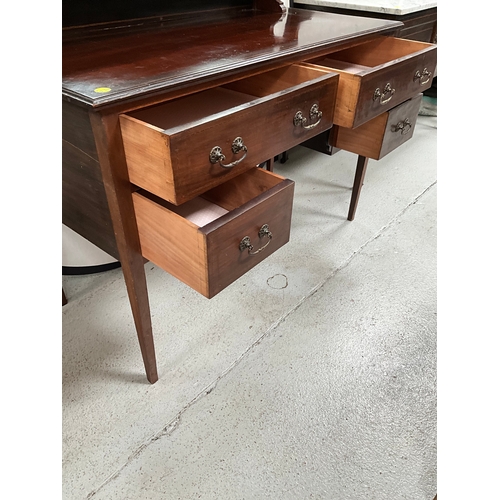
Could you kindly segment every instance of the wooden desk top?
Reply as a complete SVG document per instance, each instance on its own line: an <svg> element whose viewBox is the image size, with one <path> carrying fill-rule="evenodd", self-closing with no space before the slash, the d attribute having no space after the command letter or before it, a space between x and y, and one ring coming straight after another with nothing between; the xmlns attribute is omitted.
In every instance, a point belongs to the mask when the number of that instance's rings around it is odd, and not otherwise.
<svg viewBox="0 0 500 500"><path fill-rule="evenodd" d="M401 22L341 15L297 9L287 9L284 14L242 9L222 9L200 21L161 19L154 22L118 23L108 26L100 25L90 29L78 28L63 30L62 60L63 92L64 99L95 108L150 96L173 89L209 82L247 70L259 70L271 65L287 64L314 57L319 53L359 43L381 34L390 35L402 26Z"/></svg>

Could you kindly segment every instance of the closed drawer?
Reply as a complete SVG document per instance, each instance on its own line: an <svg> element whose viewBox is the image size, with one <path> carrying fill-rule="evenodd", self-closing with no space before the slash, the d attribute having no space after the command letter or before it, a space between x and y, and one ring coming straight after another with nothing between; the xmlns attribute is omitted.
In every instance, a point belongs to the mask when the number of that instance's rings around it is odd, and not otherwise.
<svg viewBox="0 0 500 500"><path fill-rule="evenodd" d="M298 65L292 65L252 77L120 116L120 122L130 182L176 205L181 204L294 146L332 126L338 75L328 70Z"/></svg>
<svg viewBox="0 0 500 500"><path fill-rule="evenodd" d="M270 172L255 167L227 182L180 206L175 206L156 196L141 190L133 193L133 200L143 256L208 298L212 297L289 241L294 183Z"/></svg>
<svg viewBox="0 0 500 500"><path fill-rule="evenodd" d="M330 145L359 155L378 160L401 145L412 137L422 98L422 94L421 94L376 117L356 129L334 126L330 134Z"/></svg>
<svg viewBox="0 0 500 500"><path fill-rule="evenodd" d="M340 75L334 119L335 124L344 127L355 128L393 107L417 95L430 87L436 71L437 51L436 45L427 43L390 37L380 37L380 38L345 50L333 53L327 57L312 61L316 65L331 68Z"/></svg>

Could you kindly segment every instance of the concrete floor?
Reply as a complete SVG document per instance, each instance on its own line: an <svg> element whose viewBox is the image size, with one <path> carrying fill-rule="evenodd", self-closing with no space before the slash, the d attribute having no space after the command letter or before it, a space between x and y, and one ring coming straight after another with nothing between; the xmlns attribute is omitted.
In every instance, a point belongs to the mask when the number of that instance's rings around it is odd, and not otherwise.
<svg viewBox="0 0 500 500"><path fill-rule="evenodd" d="M436 157L437 117L420 116L412 139L380 161L370 161L354 222L346 220L357 156L343 151L329 157L302 147L291 149L288 163L275 165L275 172L296 181L290 242L210 301L148 262L146 267L160 380L152 386L146 380L121 269L91 276L63 276L63 285L70 303L63 307L63 496L65 500L227 499L432 500L436 493Z"/></svg>

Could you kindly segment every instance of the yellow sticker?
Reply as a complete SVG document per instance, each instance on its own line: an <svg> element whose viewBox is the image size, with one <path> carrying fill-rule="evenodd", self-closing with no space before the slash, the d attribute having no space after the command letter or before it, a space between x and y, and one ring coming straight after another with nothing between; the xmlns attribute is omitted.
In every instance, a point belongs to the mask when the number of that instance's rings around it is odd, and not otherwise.
<svg viewBox="0 0 500 500"><path fill-rule="evenodd" d="M104 87L94 88L94 92L99 93L106 93L112 90L110 89L112 88Z"/></svg>

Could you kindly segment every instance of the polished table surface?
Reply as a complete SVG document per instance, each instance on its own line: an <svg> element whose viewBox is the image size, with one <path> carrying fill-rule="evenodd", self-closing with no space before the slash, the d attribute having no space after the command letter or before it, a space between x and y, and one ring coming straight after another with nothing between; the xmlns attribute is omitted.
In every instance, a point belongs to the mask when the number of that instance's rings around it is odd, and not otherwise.
<svg viewBox="0 0 500 500"><path fill-rule="evenodd" d="M238 73L240 70L279 64L283 65L318 55L322 49L331 50L381 34L390 34L402 25L397 22L294 9L289 9L284 13L269 13L257 11L232 10L203 22L180 24L120 26L110 29L88 32L81 38L71 29L63 39L62 53L63 57L63 97L96 107L126 99L141 97ZM111 89L104 92L100 89Z"/></svg>

